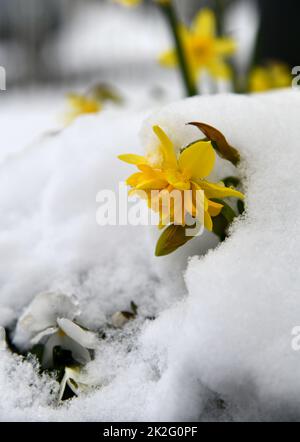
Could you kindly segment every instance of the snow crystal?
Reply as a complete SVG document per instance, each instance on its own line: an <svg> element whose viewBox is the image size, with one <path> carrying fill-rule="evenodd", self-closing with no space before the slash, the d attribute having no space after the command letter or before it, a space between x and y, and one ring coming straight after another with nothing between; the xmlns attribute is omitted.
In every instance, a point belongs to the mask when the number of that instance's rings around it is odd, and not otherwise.
<svg viewBox="0 0 300 442"><path fill-rule="evenodd" d="M170 105L145 120L139 140L138 134L146 113L106 111L96 116L83 117L61 133L48 138L0 166L0 195L1 305L15 316L0 317L3 326L17 318L38 292L55 291L76 295L80 303L82 325L93 328L101 327L116 311L129 308L131 300L138 305L141 316L158 315L156 321L138 319L126 325L123 332L118 330L97 346L95 359L86 368L99 388L57 408L55 401L56 385L52 379L39 377L31 363L12 356L5 349L0 358L1 420L234 420L299 419L300 385L299 377L300 355L291 348L291 331L300 322L299 279L299 213L296 196L299 192L298 175L300 157L298 153L300 96L296 91L246 97L230 95L192 98ZM153 257L156 233L152 227L101 227L96 224L96 193L102 189L115 189L120 181L127 177L133 168L116 160L117 153L140 152L156 142L150 126L157 123L170 135L178 149L199 137L200 131L185 124L190 121L203 121L220 129L232 145L239 149L243 160L239 172L243 176L247 195L247 214L235 222L229 239L204 256L196 257L218 243L210 234L194 240L168 258ZM229 164L222 170L218 164L215 179L234 172ZM186 267L187 294L183 282L182 274Z"/></svg>

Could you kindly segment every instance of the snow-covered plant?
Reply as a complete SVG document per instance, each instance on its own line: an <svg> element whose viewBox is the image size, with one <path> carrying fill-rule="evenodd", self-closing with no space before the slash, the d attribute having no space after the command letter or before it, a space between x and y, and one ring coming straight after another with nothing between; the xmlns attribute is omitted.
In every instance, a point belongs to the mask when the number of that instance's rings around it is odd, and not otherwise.
<svg viewBox="0 0 300 442"><path fill-rule="evenodd" d="M223 198L233 197L243 200L244 196L241 192L231 187L227 187L224 182L218 183L209 182L207 178L214 168L217 152L220 156L237 165L239 158L238 151L229 145L223 134L213 127L203 123L188 123L197 127L206 135L205 139L196 141L182 148L178 156L176 153L174 144L164 131L158 126L154 126L153 130L159 141L155 155L145 156L130 154L119 155L119 159L137 167L139 171L127 178L127 184L131 187L130 194L134 193L146 199L149 208L159 213L159 228L168 227L162 234L157 244L156 251L157 256L167 255L183 245L193 237L186 234L190 218L204 223L204 227L209 231L213 231L221 237L225 234L228 224L236 215L232 208L225 202ZM169 204L175 190L181 197L178 204ZM213 219L221 216L229 222L222 224L220 233L220 223L214 223ZM197 197L197 191L202 191L203 200L200 211L198 206ZM190 191L188 201L186 197L186 191ZM166 205L166 196L170 197ZM215 224L218 229L213 229Z"/></svg>
<svg viewBox="0 0 300 442"><path fill-rule="evenodd" d="M97 339L96 334L83 328L76 323L75 319L80 313L77 300L73 297L68 296L60 293L41 293L35 297L18 320L13 340L15 345L22 350L28 350L40 343L43 347L41 360L43 368L53 367L54 363L53 357L55 348L60 348L71 352L73 360L80 364L85 364L91 360L90 350L95 349L97 345Z"/></svg>
<svg viewBox="0 0 300 442"><path fill-rule="evenodd" d="M93 359L94 352L101 338L106 338L104 333L90 331L78 324L80 313L79 304L76 297L56 292L45 292L37 295L27 307L17 322L11 341L11 331L7 343L5 327L0 327L0 350L8 349L32 360L32 355L36 356L40 364L40 371L52 372L60 385L59 401L67 399L97 385L90 377L84 366ZM121 328L129 321L135 318L137 314L137 305L131 301L131 311L121 311L114 314L107 328Z"/></svg>
<svg viewBox="0 0 300 442"><path fill-rule="evenodd" d="M63 400L64 396L66 393L67 386L72 393L77 396L81 393L86 391L93 386L95 386L92 381L92 380L86 371L82 368L77 366L78 367L65 367L64 374L60 384L59 401Z"/></svg>

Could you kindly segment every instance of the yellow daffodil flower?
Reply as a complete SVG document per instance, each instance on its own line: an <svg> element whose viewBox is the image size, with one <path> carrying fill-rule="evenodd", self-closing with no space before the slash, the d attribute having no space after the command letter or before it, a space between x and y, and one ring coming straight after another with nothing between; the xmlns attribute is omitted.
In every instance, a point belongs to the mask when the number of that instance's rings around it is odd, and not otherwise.
<svg viewBox="0 0 300 442"><path fill-rule="evenodd" d="M186 55L190 73L196 81L199 73L204 70L208 71L214 78L230 78L232 72L224 59L233 55L236 49L236 42L231 38L226 37L218 38L216 35L216 20L213 11L206 8L199 12L192 24L190 29L183 25L180 25L180 31L182 40ZM173 67L177 65L177 57L175 49L164 53L160 57L160 61L163 66L169 67Z"/></svg>
<svg viewBox="0 0 300 442"><path fill-rule="evenodd" d="M127 7L136 6L141 3L142 0L114 0L115 2ZM154 0L156 3L164 5L169 4L171 0Z"/></svg>
<svg viewBox="0 0 300 442"><path fill-rule="evenodd" d="M65 124L69 124L73 122L78 116L86 114L98 113L102 108L100 101L83 95L73 93L67 96L70 110L66 113L65 118Z"/></svg>
<svg viewBox="0 0 300 442"><path fill-rule="evenodd" d="M141 0L113 0L117 3L121 4L121 5L129 7L139 5L137 4L141 3Z"/></svg>
<svg viewBox="0 0 300 442"><path fill-rule="evenodd" d="M155 162L149 157L131 154L120 155L119 159L135 166L140 170L127 178L127 183L131 188L130 193L138 193L142 190L147 197L149 207L159 213L160 219L160 227L167 225L166 220L179 225L186 225L186 213L194 218L198 215L195 203L197 190L202 190L204 194L204 205L203 210L205 227L212 232L213 225L212 218L218 215L224 206L212 201L214 198L219 199L229 197L243 198L243 193L216 183L207 182L206 178L210 175L214 167L216 154L210 141L197 141L186 148L177 156L172 142L163 130L158 126L154 126L153 130L159 140L158 151ZM191 201L179 210L174 205L166 207L163 203L163 197L166 192L170 193L174 190L179 190L182 195L181 202L186 202L182 192L186 190L191 190ZM153 195L153 190L158 191Z"/></svg>
<svg viewBox="0 0 300 442"><path fill-rule="evenodd" d="M250 75L249 86L251 92L263 92L269 90L289 87L291 84L291 74L290 70L287 65L280 63L273 63L266 67L257 67L253 69Z"/></svg>

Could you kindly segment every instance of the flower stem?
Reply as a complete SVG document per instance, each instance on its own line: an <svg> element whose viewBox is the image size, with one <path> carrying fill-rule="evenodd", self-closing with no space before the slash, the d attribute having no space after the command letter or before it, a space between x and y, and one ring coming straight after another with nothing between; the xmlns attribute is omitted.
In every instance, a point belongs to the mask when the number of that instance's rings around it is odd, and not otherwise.
<svg viewBox="0 0 300 442"><path fill-rule="evenodd" d="M197 88L195 83L190 73L189 69L186 55L179 32L177 15L174 7L172 1L160 3L160 7L164 12L168 22L174 41L180 70L182 78L185 88L187 96L193 96L198 94Z"/></svg>
<svg viewBox="0 0 300 442"><path fill-rule="evenodd" d="M223 0L215 0L215 7L217 26L217 33L220 38L223 34L224 29L224 4Z"/></svg>

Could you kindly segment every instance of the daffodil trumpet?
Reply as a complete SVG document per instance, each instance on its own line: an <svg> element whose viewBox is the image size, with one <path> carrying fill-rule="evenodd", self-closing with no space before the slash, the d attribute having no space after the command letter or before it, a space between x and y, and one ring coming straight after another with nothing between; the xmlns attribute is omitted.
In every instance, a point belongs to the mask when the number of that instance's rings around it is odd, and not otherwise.
<svg viewBox="0 0 300 442"><path fill-rule="evenodd" d="M168 235L164 235L169 244L168 251L170 248L170 238L179 247L184 244L185 228L191 225L191 221L196 222L200 220L208 231L213 231L213 218L218 217L224 208L223 199L231 197L243 199L244 195L239 191L231 187L226 187L223 182L219 183L213 183L207 180L213 170L216 158L216 153L221 153L223 158L232 160L233 151L238 155L237 151L228 144L225 137L210 125L204 125L208 137L204 140L198 140L182 149L177 156L174 144L160 126L152 126L158 141L158 145L154 155L143 156L132 154L119 155L119 159L123 161L136 166L138 170L127 179L127 183L130 188L129 194L136 194L147 200L148 207L159 214L158 228L163 228L171 225L180 227L168 232ZM180 196L178 204L174 204L173 192ZM201 192L202 198L199 205L197 198L198 192ZM167 254L162 245L158 254ZM190 197L185 198L186 191ZM195 125L203 123L192 123ZM212 140L207 138L211 136Z"/></svg>

